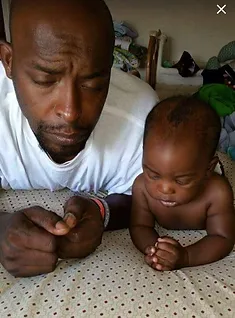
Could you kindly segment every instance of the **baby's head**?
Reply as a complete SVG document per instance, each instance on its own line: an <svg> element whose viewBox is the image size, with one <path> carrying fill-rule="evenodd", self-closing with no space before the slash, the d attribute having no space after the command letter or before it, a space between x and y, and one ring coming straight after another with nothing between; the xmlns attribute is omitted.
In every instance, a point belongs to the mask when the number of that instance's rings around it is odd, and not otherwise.
<svg viewBox="0 0 235 318"><path fill-rule="evenodd" d="M216 112L207 104L193 97L178 96L169 98L160 102L149 114L146 120L144 136L144 143L143 166L145 185L149 195L158 200L165 206L170 207L187 203L193 200L200 192L203 188L207 179L213 172L218 160L215 154L220 134L221 128L220 119Z"/></svg>

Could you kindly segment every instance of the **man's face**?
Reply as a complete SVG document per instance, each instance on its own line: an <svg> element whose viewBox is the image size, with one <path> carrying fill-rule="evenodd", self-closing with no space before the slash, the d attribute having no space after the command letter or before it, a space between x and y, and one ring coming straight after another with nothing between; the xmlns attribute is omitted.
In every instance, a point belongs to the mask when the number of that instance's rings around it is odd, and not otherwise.
<svg viewBox="0 0 235 318"><path fill-rule="evenodd" d="M42 24L35 27L33 31L26 34L26 39L20 43L13 44L12 77L19 104L42 148L58 163L64 162L72 159L83 149L84 145L99 119L108 91L112 61L112 47L100 36L94 33L94 37L84 28L68 32L60 32L48 24Z"/></svg>

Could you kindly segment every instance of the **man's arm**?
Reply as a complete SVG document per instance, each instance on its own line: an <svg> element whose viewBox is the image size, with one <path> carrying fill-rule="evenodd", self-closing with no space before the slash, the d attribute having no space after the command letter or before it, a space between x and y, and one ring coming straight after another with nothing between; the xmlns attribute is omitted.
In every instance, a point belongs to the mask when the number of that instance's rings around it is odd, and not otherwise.
<svg viewBox="0 0 235 318"><path fill-rule="evenodd" d="M119 194L111 194L105 198L105 200L108 204L110 211L110 219L107 227L106 230L116 230L126 228L128 228L130 223L130 217L132 201L132 197L131 195Z"/></svg>
<svg viewBox="0 0 235 318"><path fill-rule="evenodd" d="M155 218L149 209L146 197L143 190L143 176L139 175L136 179L133 186L132 193L133 191L132 204L131 218L130 227L130 233L132 240L134 244L142 253L146 254L146 248L155 245L159 236L155 229L154 230L155 224Z"/></svg>
<svg viewBox="0 0 235 318"><path fill-rule="evenodd" d="M206 236L194 244L186 247L187 252L188 256L188 264L182 264L182 266L194 266L201 265L217 261L217 260L221 259L230 253L233 248L235 240L235 215L233 203L233 192L228 182L224 182L224 180L222 180L214 187L213 202L209 208L207 214L206 228L207 232L207 236Z"/></svg>

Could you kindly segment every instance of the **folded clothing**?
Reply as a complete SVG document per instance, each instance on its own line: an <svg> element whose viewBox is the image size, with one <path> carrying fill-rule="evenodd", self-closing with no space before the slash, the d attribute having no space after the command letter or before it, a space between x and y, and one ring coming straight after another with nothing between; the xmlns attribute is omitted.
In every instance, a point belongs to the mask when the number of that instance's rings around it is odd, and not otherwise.
<svg viewBox="0 0 235 318"><path fill-rule="evenodd" d="M223 84L209 84L202 86L196 94L197 98L198 98L206 102L212 107L214 108L220 117L224 117L224 116L232 114L235 110L235 91L229 87Z"/></svg>
<svg viewBox="0 0 235 318"><path fill-rule="evenodd" d="M113 24L116 37L121 37L125 35L126 35L132 38L136 38L138 35L138 33L131 27L125 22L121 21L122 22L113 21Z"/></svg>
<svg viewBox="0 0 235 318"><path fill-rule="evenodd" d="M132 42L132 38L128 36L125 36L121 37L116 37L115 40L115 47L119 47L120 48L128 51L129 49L129 47Z"/></svg>
<svg viewBox="0 0 235 318"><path fill-rule="evenodd" d="M221 117L221 126L222 126L219 143L218 148L218 150L222 152L229 153L231 158L231 154L234 153L230 150L235 147L235 112L231 113L233 114L223 117Z"/></svg>
<svg viewBox="0 0 235 318"><path fill-rule="evenodd" d="M120 68L128 72L139 66L139 61L137 57L131 53L126 50L116 47L115 46L113 54L114 58L114 67Z"/></svg>
<svg viewBox="0 0 235 318"><path fill-rule="evenodd" d="M209 59L207 63L205 68L210 70L214 70L218 69L225 64L230 64L230 65L233 69L234 67L233 61L235 60L235 41L232 41L222 47L218 55L219 56L214 56Z"/></svg>
<svg viewBox="0 0 235 318"><path fill-rule="evenodd" d="M136 69L140 66L141 62L145 60L144 59L147 54L147 48L141 46L133 42L133 39L137 37L138 33L125 22L121 22L113 21L114 28L115 32L115 46L113 56L114 54L114 66L126 72L132 72L136 73L140 76Z"/></svg>

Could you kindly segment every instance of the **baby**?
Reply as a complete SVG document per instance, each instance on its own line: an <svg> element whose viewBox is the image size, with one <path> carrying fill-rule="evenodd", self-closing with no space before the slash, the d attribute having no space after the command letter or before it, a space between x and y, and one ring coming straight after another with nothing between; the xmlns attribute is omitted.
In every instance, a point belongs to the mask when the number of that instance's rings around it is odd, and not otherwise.
<svg viewBox="0 0 235 318"><path fill-rule="evenodd" d="M171 270L189 266L196 266L214 262L228 255L233 248L235 240L235 216L233 204L233 192L229 183L225 178L213 171L219 160L215 155L221 129L219 117L209 105L192 97L178 96L169 98L159 103L149 114L146 120L143 149L143 173L136 178L133 187L133 200L130 230L131 237L135 245L145 256L145 261L153 268L160 271ZM170 237L160 237L155 229L155 220L161 226L168 229L176 229L183 230L187 229L196 230L206 229L207 235L194 244L184 247L177 241Z"/></svg>

